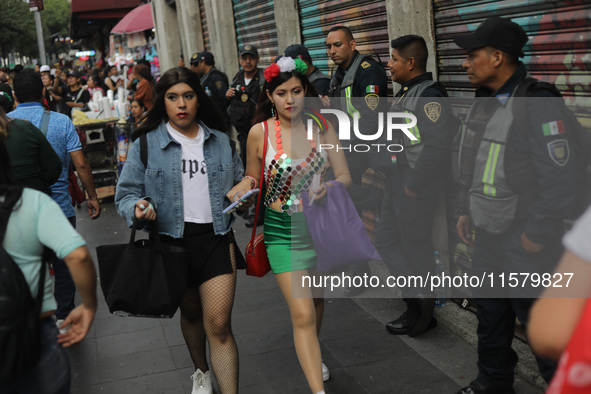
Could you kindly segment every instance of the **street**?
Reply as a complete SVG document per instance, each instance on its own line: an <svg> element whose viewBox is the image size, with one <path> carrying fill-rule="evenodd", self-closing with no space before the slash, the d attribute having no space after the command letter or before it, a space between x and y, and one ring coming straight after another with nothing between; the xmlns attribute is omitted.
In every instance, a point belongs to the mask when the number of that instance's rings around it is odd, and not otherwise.
<svg viewBox="0 0 591 394"><path fill-rule="evenodd" d="M476 350L455 332L465 330L467 335L475 335L475 328L460 322L460 329L449 330L444 322L465 317L455 315L458 306L451 302L436 312L440 325L416 338L392 336L383 325L403 312L403 303L398 299L368 298L355 299L337 298L327 300L320 340L323 358L330 371L331 378L326 384L326 393L455 393L476 376ZM109 314L99 286L99 309L89 335L82 343L70 349L72 368L72 394L118 393L189 393L191 388L190 376L194 370L180 330L178 311L172 319L123 318ZM309 390L294 350L289 312L272 274L261 278L249 277L239 270L233 317L233 330L238 344L240 357L240 393L305 393ZM112 201L104 201L101 217L94 222L88 218L85 205L77 211L77 229L87 241L96 265L96 245L127 242L130 232L117 214ZM244 247L251 233L240 218L233 224L240 249ZM516 393L530 394L543 392L516 376ZM378 265L372 265L372 272L378 271Z"/></svg>

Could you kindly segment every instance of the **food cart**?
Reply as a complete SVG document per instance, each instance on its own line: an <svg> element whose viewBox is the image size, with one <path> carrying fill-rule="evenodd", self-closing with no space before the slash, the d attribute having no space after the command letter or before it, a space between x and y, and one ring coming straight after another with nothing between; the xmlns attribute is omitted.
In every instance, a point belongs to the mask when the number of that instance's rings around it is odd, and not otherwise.
<svg viewBox="0 0 591 394"><path fill-rule="evenodd" d="M73 122L79 135L83 150L91 168L98 200L114 196L118 175L119 158L117 152L117 139L118 129L115 123L120 119L116 117L105 119L94 119L90 118L84 113L80 111L74 111L73 116Z"/></svg>

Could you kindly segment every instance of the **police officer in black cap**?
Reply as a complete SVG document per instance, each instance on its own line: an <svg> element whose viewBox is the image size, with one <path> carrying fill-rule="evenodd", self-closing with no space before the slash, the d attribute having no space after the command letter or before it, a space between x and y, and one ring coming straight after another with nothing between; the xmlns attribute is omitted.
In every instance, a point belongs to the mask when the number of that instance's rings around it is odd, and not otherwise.
<svg viewBox="0 0 591 394"><path fill-rule="evenodd" d="M229 103L228 112L232 126L236 128L240 145L240 152L243 163L246 167L246 143L249 131L252 126L252 121L259 94L265 81L264 76L264 70L258 68L259 56L256 46L252 45L244 45L239 52L239 62L242 69L236 74L229 88L226 93L226 99Z"/></svg>
<svg viewBox="0 0 591 394"><path fill-rule="evenodd" d="M214 54L204 51L199 54L197 64L197 72L201 76L200 81L205 90L207 95L211 98L214 103L224 117L224 122L226 126L226 130L229 126L229 122L226 115L226 100L225 96L229 87L228 78L225 73L222 72L215 67Z"/></svg>
<svg viewBox="0 0 591 394"><path fill-rule="evenodd" d="M307 64L308 68L306 72L306 75L317 91L320 96L327 96L329 91L331 77L321 71L313 65L313 62L308 50L304 45L298 44L294 44L287 47L284 52L284 55L291 57L294 59L299 58Z"/></svg>
<svg viewBox="0 0 591 394"><path fill-rule="evenodd" d="M466 121L460 156L460 173L461 203L457 230L460 241L473 246L472 276L496 270L508 277L523 274L551 272L562 253L561 238L565 219L573 219L577 213L578 170L573 130L566 121L563 100L554 98L559 94L552 85L531 83L524 65L518 59L524 55L522 49L529 39L524 30L509 19L491 17L482 23L473 34L455 37L456 44L468 51L464 66L471 83L477 87L476 98ZM484 393L513 393L514 371L518 358L511 346L517 317L525 327L528 322L528 313L538 289L526 282L519 283L517 287L502 286L499 277L499 282L480 297L515 297L511 298L476 298L478 326L478 376L469 386L462 389L459 394ZM555 368L555 363L537 358L539 368L544 379L550 381Z"/></svg>
<svg viewBox="0 0 591 394"><path fill-rule="evenodd" d="M432 75L426 71L428 52L425 41L421 36L407 35L391 41L392 55L389 64L393 81L401 84L401 88L396 95L391 112L405 112L414 114L417 118L417 125L411 129L416 140L412 141L406 136L401 136L402 152L393 155L387 151L379 154L384 157L384 161L372 160L372 168L386 174L385 189L375 236L377 250L393 275L421 275L426 278L427 273L435 271L432 232L434 217L439 198L444 195L448 171L450 167L450 119L449 105L444 98L448 96L444 87L433 80ZM408 335L413 337L437 325L433 313L435 302L433 294L421 288L409 286L401 288L401 293L407 306L407 311L386 326L389 332L396 335Z"/></svg>
<svg viewBox="0 0 591 394"><path fill-rule="evenodd" d="M227 111L232 126L236 127L237 135L240 146L240 156L246 169L246 145L249 132L252 126L252 120L254 116L259 95L265 82L263 69L258 68L259 56L256 46L252 45L244 45L239 52L239 63L242 69L236 74L225 96L229 105ZM255 207L253 206L251 210L244 215L245 224L248 228L254 226L254 217ZM263 223L264 213L264 206L261 199L260 215L257 222L259 225Z"/></svg>
<svg viewBox="0 0 591 394"><path fill-rule="evenodd" d="M200 53L196 52L197 53L193 53L190 60L190 67L191 71L195 72L195 73L199 74L199 67L198 69L199 57Z"/></svg>

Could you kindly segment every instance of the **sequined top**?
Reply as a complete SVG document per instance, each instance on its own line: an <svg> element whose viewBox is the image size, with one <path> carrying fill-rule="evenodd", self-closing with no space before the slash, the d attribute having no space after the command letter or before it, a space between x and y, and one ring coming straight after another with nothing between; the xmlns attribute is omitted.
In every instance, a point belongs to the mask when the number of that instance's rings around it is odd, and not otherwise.
<svg viewBox="0 0 591 394"><path fill-rule="evenodd" d="M309 155L303 159L294 159L290 158L284 153L278 156L269 139L267 143L268 147L265 159L265 166L266 168L265 179L267 187L264 203L267 207L279 199L281 203L281 211L290 215L298 211L298 207L301 203L301 192L309 189L311 183L314 175L319 174L323 180L326 169L326 163L327 155L326 151L318 152L316 147L311 148Z"/></svg>

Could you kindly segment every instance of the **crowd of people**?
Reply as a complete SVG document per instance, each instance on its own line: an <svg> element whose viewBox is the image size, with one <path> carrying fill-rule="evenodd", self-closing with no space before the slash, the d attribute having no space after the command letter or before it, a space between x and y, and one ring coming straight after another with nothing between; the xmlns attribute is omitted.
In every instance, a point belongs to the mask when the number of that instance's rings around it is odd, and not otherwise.
<svg viewBox="0 0 591 394"><path fill-rule="evenodd" d="M192 394L213 393L210 366L222 393L237 393L239 354L230 324L238 271L246 265L232 232L235 216L221 211L238 200L237 213L245 218L247 226L254 226L254 198L241 199L251 189L260 188L262 196L257 224L264 224L264 238L270 266L290 310L295 351L311 392L321 394L331 373L323 361L318 340L324 309L324 289L316 288L294 294L294 285L304 276L318 276L313 240L307 230L301 193L308 193L313 203L325 200L332 181L345 185L358 212L380 206L375 245L388 269L395 275L422 275L435 272L431 235L438 199L451 176L452 130L458 129L444 86L427 71L428 48L423 37L408 34L392 40L389 67L392 80L401 86L394 98L393 111L414 114L413 138L398 135L403 151L385 156L348 150L362 134L373 135L377 129L376 104L388 95L386 69L370 55L357 52L354 35L346 26L334 26L326 36L327 53L336 66L331 78L316 68L305 45L291 44L264 71L260 66L257 46L244 44L239 51L240 70L231 80L215 66L214 54L206 51L192 55L188 69L183 62L154 81L148 65L140 61L131 71L128 85L130 108L129 122L134 125L132 139L146 142L149 161L143 160L140 143L132 144L116 187L116 209L131 227L135 219L148 230L156 219L164 242L185 248L191 253L187 292L180 306L180 326L194 366ZM573 220L583 211L578 201L580 152L560 106L536 102L535 114L524 126L514 118L513 98L522 92L521 86L530 81L520 58L528 38L522 27L508 19L491 17L469 35L455 37L456 44L468 52L462 67L477 90L476 97L490 97L494 101L474 101L461 133L459 167L460 202L457 232L461 241L473 247L473 273L494 266L513 271L543 263L555 268L562 253L563 220ZM54 342L70 345L84 338L96 309L94 270L83 241L75 231L75 215L67 195L67 173L72 162L88 194L89 215L93 220L101 215L91 173L70 118L72 109L84 109L95 92L120 94L124 82L115 66L85 74L42 66L38 73L27 69L14 73L0 70L0 159L0 219L10 219L2 245L24 270L34 293L33 267L41 262L41 244L54 249L55 291L47 291L42 311L43 333L50 332L50 353L63 358L63 349ZM458 393L512 393L517 354L511 348L516 316L527 329L534 297L477 298L478 376ZM385 326L391 334L415 337L435 327L435 294L422 288L402 288L406 311ZM304 101L316 109L337 104L357 126L352 140L342 141L331 122L319 122L309 131ZM551 381L568 334L556 351L534 325L538 364L544 380ZM579 246L583 224L566 241L569 250L560 265L589 260L587 250ZM0 383L0 393L41 380L41 364L22 376ZM362 184L362 174L370 168L385 175L385 191L378 196ZM30 254L25 257L9 242L28 230ZM552 86L531 84L528 97L557 97ZM37 213L25 217L16 201L21 201ZM30 228L41 225L36 216L52 223L41 232ZM76 287L82 295L83 306L73 307ZM370 267L364 262L352 268L354 273L366 272ZM564 310L562 303L536 306ZM545 325L543 313L534 319ZM345 289L348 296L358 294L352 289ZM573 329L578 318L569 318ZM63 214L51 208L57 203ZM22 392L68 392L31 390Z"/></svg>

